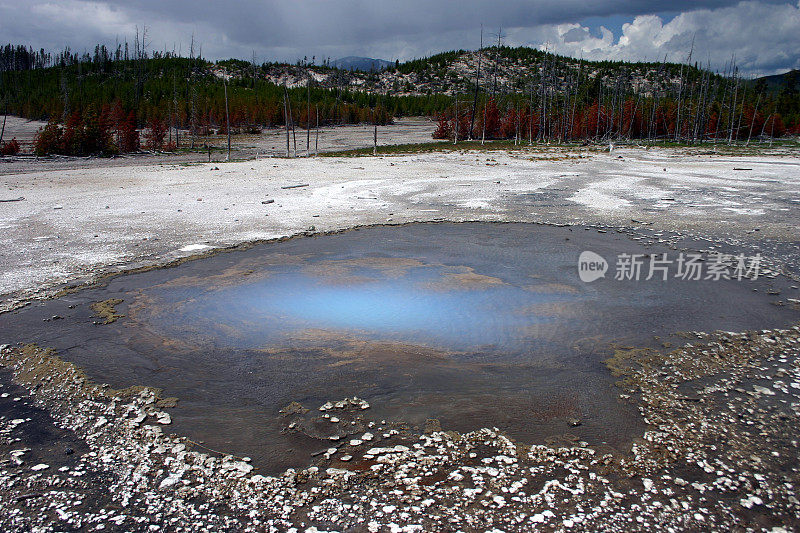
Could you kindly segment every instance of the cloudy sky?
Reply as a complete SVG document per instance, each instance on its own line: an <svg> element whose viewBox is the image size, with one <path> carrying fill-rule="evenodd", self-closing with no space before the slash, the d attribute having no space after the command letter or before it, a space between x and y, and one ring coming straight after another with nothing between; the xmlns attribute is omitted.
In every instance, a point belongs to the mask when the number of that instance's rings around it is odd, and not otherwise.
<svg viewBox="0 0 800 533"><path fill-rule="evenodd" d="M204 57L211 59L234 57L250 59L255 51L258 61L277 60L294 61L302 57L335 58L351 55L404 60L458 48L477 49L482 23L486 42L495 42L501 26L504 44L535 46L586 59L659 60L665 56L674 62L686 58L694 38L694 59L720 70L734 53L741 70L750 75L777 73L800 67L800 1L763 0L738 2L721 0L526 0L483 1L479 0L35 0L0 0L0 40L58 51L68 44L75 51L93 50L95 42L113 46L116 41L132 40L137 28L147 27L149 49L187 50L192 34L201 45Z"/></svg>

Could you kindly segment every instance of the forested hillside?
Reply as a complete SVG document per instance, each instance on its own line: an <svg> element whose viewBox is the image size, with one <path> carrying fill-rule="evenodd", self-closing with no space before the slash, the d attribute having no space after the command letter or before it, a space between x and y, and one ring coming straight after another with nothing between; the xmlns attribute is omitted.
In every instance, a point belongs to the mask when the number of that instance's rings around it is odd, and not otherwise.
<svg viewBox="0 0 800 533"><path fill-rule="evenodd" d="M256 132L265 127L369 122L386 123L394 116L427 115L439 118L438 138L517 138L532 141L631 138L688 142L744 140L800 133L800 96L791 78L777 91L774 80L745 80L731 63L720 74L702 68L687 57L687 64L655 63L589 62L528 48L491 47L477 51L453 51L394 65L380 72L351 72L302 60L295 65L237 60L211 62L196 56L180 57L170 52L146 53L139 44L130 49L127 44L111 51L100 45L90 54L79 55L67 50L57 54L8 44L0 50L0 102L3 112L52 122L37 147L42 152L85 153L135 150L141 141L153 148L162 148L174 129L177 137L191 140L210 131Z"/></svg>

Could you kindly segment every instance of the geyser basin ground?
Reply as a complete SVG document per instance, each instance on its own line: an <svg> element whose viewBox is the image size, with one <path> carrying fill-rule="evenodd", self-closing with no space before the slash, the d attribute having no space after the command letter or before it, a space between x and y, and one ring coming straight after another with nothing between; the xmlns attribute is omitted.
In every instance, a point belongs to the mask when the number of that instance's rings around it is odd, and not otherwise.
<svg viewBox="0 0 800 533"><path fill-rule="evenodd" d="M55 348L62 357L81 366L96 380L120 387L138 384L158 387L180 399L171 428L214 449L250 456L264 472L308 464L310 453L328 446L326 433L286 431L278 410L294 400L314 409L326 401L356 396L371 402L369 416L420 425L435 417L445 429L464 431L492 425L525 442L577 437L596 446L623 449L644 427L633 404L621 401L603 361L617 344L658 347L679 331L742 330L784 326L798 320L798 311L776 305L770 289L788 290L781 278L750 281L613 280L614 260L619 253L678 254L672 248L640 245L623 234L599 233L586 229L518 224L469 223L373 227L326 236L298 238L188 262L176 267L117 277L106 284L0 316L0 326L8 341L32 342ZM582 250L594 251L610 261L608 278L585 284L578 279L577 260ZM123 318L101 325L90 304L115 298L123 301L114 308ZM568 423L572 418L582 421L577 428Z"/></svg>

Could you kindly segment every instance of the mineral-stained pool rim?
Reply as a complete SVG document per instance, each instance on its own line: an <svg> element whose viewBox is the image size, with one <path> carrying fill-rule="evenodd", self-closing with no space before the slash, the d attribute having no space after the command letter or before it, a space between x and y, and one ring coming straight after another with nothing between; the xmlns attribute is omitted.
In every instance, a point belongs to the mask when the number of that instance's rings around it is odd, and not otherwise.
<svg viewBox="0 0 800 533"><path fill-rule="evenodd" d="M782 282L768 279L751 285L699 284L635 285L608 279L585 285L577 279L576 262L580 250L591 249L610 259L619 252L676 253L664 246L645 247L621 234L602 234L582 228L508 223L436 223L371 227L316 237L301 237L187 261L166 269L149 270L107 279L104 284L0 316L0 326L18 341L33 341L56 348L63 357L85 368L92 377L119 387L137 384L153 385L182 400L173 412L174 430L219 449L250 456L267 472L307 463L310 450L321 447L323 441L284 433L278 410L293 400L313 409L325 401L353 395L367 398L373 406L366 415L422 426L427 418L439 418L444 429L468 430L494 425L523 442L540 442L550 437L575 438L621 450L644 428L633 404L621 401L602 360L611 353L610 340L658 348L657 338L682 329L747 329L789 324L798 314L772 305L763 288ZM498 362L496 349L442 343L442 339L371 335L345 328L307 328L278 343L222 343L201 334L212 331L215 317L206 323L179 311L183 302L164 302L150 288L157 286L210 288L204 294L239 288L242 280L269 279L278 270L306 269L305 275L324 280L329 272L313 272L319 265L351 262L364 258L403 258L404 268L343 269L336 278L380 274L396 281L415 268L443 272L462 283L494 287L509 285L538 296L549 294L537 311L554 315L527 325L537 344L508 351L508 357ZM90 304L115 298L123 300L114 310L122 316L112 323L96 326ZM153 321L183 316L191 335L182 335L180 320L166 328ZM747 316L735 316L733 302L745 306ZM528 273L536 258L548 269ZM408 266L422 257L426 266ZM574 418L582 420L578 428L568 424ZM205 292L188 295L197 300Z"/></svg>

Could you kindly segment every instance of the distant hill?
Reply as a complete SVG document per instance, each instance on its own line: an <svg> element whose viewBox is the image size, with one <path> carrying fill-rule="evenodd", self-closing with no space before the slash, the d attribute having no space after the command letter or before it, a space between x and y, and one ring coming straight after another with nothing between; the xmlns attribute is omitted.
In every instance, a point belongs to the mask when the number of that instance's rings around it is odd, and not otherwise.
<svg viewBox="0 0 800 533"><path fill-rule="evenodd" d="M367 72L377 72L395 64L392 62L381 59L353 56L350 56L338 59L331 62L331 66L343 70Z"/></svg>
<svg viewBox="0 0 800 533"><path fill-rule="evenodd" d="M787 84L789 77L794 77L795 83L796 84L795 88L800 90L800 69L796 69L785 73L753 79L754 83L758 83L760 80L764 80L767 89L771 91L781 91Z"/></svg>

